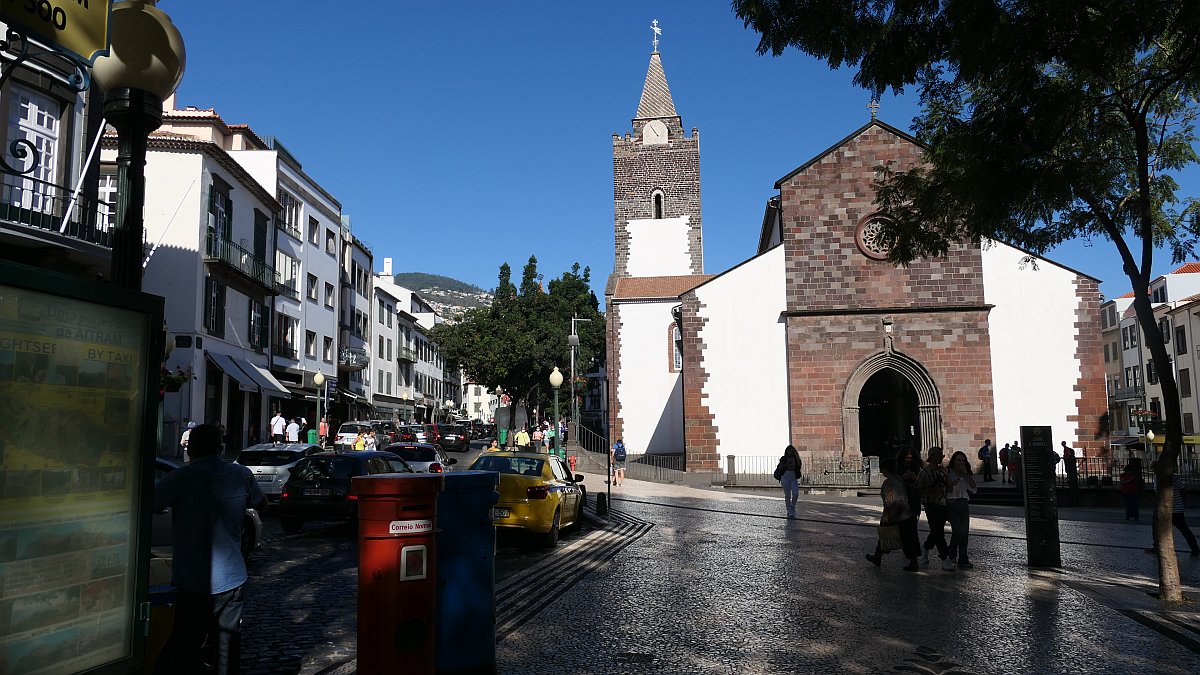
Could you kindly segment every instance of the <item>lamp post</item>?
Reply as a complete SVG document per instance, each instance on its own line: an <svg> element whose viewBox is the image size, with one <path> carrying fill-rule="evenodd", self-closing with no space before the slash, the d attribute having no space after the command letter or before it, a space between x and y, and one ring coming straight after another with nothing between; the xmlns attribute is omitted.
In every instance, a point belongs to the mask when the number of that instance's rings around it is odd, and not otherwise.
<svg viewBox="0 0 1200 675"><path fill-rule="evenodd" d="M320 430L324 421L322 415L322 405L327 391L322 387L325 385L326 379L322 372L318 371L314 376L313 381L318 390L317 411L317 417L318 431L320 436ZM319 440L322 448L324 449L325 439L319 436Z"/></svg>
<svg viewBox="0 0 1200 675"><path fill-rule="evenodd" d="M578 439L578 408L575 391L576 376L575 369L576 352L580 344L579 338L576 329L576 322L590 322L592 319L572 317L571 322L571 334L567 340L571 350L571 377L570 381L571 385L571 420L573 429L572 436Z"/></svg>
<svg viewBox="0 0 1200 675"><path fill-rule="evenodd" d="M112 7L110 22L110 54L96 59L92 76L105 92L104 116L118 131L118 156L117 205L112 235L111 282L118 287L140 290L144 251L142 242L145 196L145 169L148 135L162 124L162 101L175 91L183 75L185 63L185 51L182 37L167 15L147 0L130 0Z"/></svg>
<svg viewBox="0 0 1200 675"><path fill-rule="evenodd" d="M553 421L552 421L554 432L553 442L551 450L553 454L559 454L559 439L557 430L559 415L559 389L563 381L563 376L556 365L549 377L549 381L554 393Z"/></svg>

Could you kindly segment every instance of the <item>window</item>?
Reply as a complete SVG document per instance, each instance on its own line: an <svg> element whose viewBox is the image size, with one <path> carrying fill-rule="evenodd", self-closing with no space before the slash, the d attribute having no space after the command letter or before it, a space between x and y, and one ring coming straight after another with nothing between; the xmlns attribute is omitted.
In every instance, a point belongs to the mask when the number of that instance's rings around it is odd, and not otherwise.
<svg viewBox="0 0 1200 675"><path fill-rule="evenodd" d="M1178 371L1178 385L1180 398L1190 398L1192 394L1191 390L1190 369L1185 368Z"/></svg>
<svg viewBox="0 0 1200 675"><path fill-rule="evenodd" d="M1195 433L1194 425L1194 419L1192 413L1182 413L1182 419L1183 433L1187 436Z"/></svg>
<svg viewBox="0 0 1200 675"><path fill-rule="evenodd" d="M323 353L322 357L325 362L332 362L333 358L333 339L329 337L323 337Z"/></svg>
<svg viewBox="0 0 1200 675"><path fill-rule="evenodd" d="M333 230L326 228L325 233L325 252L330 255L336 256L337 240L336 234Z"/></svg>
<svg viewBox="0 0 1200 675"><path fill-rule="evenodd" d="M310 216L308 223L308 239L311 244L316 245L320 245L320 229L321 229L319 221L315 218Z"/></svg>
<svg viewBox="0 0 1200 675"><path fill-rule="evenodd" d="M1174 329L1175 342L1176 346L1175 351L1176 355L1182 355L1187 353L1186 334L1186 328L1183 326L1179 326Z"/></svg>
<svg viewBox="0 0 1200 675"><path fill-rule="evenodd" d="M1152 398L1149 403L1149 408L1153 415L1153 419L1161 419L1161 404L1159 398Z"/></svg>
<svg viewBox="0 0 1200 675"><path fill-rule="evenodd" d="M274 340L272 347L273 352L279 356L291 359L297 359L296 338L296 333L298 326L298 320L282 313L276 313Z"/></svg>
<svg viewBox="0 0 1200 675"><path fill-rule="evenodd" d="M389 304L386 307L387 322L387 327L390 328L393 326L392 320L392 316L394 312L393 306Z"/></svg>
<svg viewBox="0 0 1200 675"><path fill-rule="evenodd" d="M681 333L678 325L672 323L672 338L673 372L678 372L682 370L682 342Z"/></svg>
<svg viewBox="0 0 1200 675"><path fill-rule="evenodd" d="M378 322L382 325L384 324L385 304L383 300L380 297L377 301L377 312Z"/></svg>
<svg viewBox="0 0 1200 675"><path fill-rule="evenodd" d="M390 337L387 341L386 358L389 362L392 360L392 347L393 343Z"/></svg>
<svg viewBox="0 0 1200 675"><path fill-rule="evenodd" d="M334 305L335 289L333 284L327 282L324 284L325 290L324 305L328 308L333 308Z"/></svg>
<svg viewBox="0 0 1200 675"><path fill-rule="evenodd" d="M1162 335L1163 343L1166 344L1170 343L1171 339L1171 333L1170 324L1168 320L1165 318L1159 321L1159 329Z"/></svg>
<svg viewBox="0 0 1200 675"><path fill-rule="evenodd" d="M1155 289L1152 290L1151 301L1153 303L1162 303L1167 301L1167 291L1165 284Z"/></svg>
<svg viewBox="0 0 1200 675"><path fill-rule="evenodd" d="M1117 325L1116 312L1115 305L1110 305L1107 310L1108 320L1108 326L1114 327Z"/></svg>
<svg viewBox="0 0 1200 675"><path fill-rule="evenodd" d="M377 354L382 356L384 352L384 338L381 334L378 338L378 347Z"/></svg>
<svg viewBox="0 0 1200 675"><path fill-rule="evenodd" d="M1158 378L1153 359L1146 362L1146 380L1148 384L1154 385L1158 383Z"/></svg>
<svg viewBox="0 0 1200 675"><path fill-rule="evenodd" d="M210 276L206 276L205 280L204 313L204 325L207 332L211 335L218 337L224 337L225 309L225 300L226 294L224 285L214 279Z"/></svg>
<svg viewBox="0 0 1200 675"><path fill-rule="evenodd" d="M1128 349L1133 348L1138 346L1137 337L1137 324L1124 327L1122 331L1123 348Z"/></svg>
<svg viewBox="0 0 1200 675"><path fill-rule="evenodd" d="M298 280L300 265L298 260L281 251L276 251L276 270L280 275L283 285L293 291L293 297L298 297L299 291L299 284Z"/></svg>
<svg viewBox="0 0 1200 675"><path fill-rule="evenodd" d="M1106 343L1104 346L1104 360L1106 363L1110 361L1110 346Z"/></svg>
<svg viewBox="0 0 1200 675"><path fill-rule="evenodd" d="M278 200L282 207L279 219L277 221L279 228L285 231L297 239L300 239L302 235L299 227L301 205L298 199L286 191L281 189L278 192Z"/></svg>
<svg viewBox="0 0 1200 675"><path fill-rule="evenodd" d="M97 226L101 229L107 231L112 228L115 217L117 194L116 173L106 167L102 167L98 183L98 190L97 197L98 201L97 220Z"/></svg>
<svg viewBox="0 0 1200 675"><path fill-rule="evenodd" d="M664 199L662 191L655 191L652 198L653 206L653 219L662 219L664 216Z"/></svg>
<svg viewBox="0 0 1200 675"><path fill-rule="evenodd" d="M267 345L268 325L267 310L266 306L253 300L249 300L248 332L251 347L257 350L261 350L265 349Z"/></svg>
<svg viewBox="0 0 1200 675"><path fill-rule="evenodd" d="M219 177L213 176L209 194L209 209L207 223L207 236L212 246L219 242L229 242L232 237L232 218L233 206L230 194L232 188ZM210 252L218 252L217 248L209 248Z"/></svg>
<svg viewBox="0 0 1200 675"><path fill-rule="evenodd" d="M21 140L31 143L40 154L38 164L25 176L4 176L5 189L4 202L25 209L50 213L56 199L48 185L58 182L60 159L59 141L62 111L62 105L47 95L19 85L13 84L8 96L12 103L8 117L9 121L5 145ZM18 168L26 168L26 162L16 161Z"/></svg>
<svg viewBox="0 0 1200 675"><path fill-rule="evenodd" d="M392 392L393 374L389 371L386 375L386 393L391 396Z"/></svg>
<svg viewBox="0 0 1200 675"><path fill-rule="evenodd" d="M383 375L383 371L384 370L380 369L376 372L378 372L378 377L377 382L382 383L384 378Z"/></svg>
<svg viewBox="0 0 1200 675"><path fill-rule="evenodd" d="M318 299L318 280L316 276L312 274L307 274L307 296L308 300L315 303Z"/></svg>
<svg viewBox="0 0 1200 675"><path fill-rule="evenodd" d="M306 331L305 350L305 355L310 358L316 358L316 334L312 331Z"/></svg>

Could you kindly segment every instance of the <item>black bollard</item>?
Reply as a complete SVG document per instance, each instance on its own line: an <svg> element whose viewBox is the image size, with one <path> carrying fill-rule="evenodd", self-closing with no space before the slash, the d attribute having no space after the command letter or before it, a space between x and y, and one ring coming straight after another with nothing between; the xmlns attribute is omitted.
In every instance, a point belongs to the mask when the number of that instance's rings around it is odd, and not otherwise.
<svg viewBox="0 0 1200 675"><path fill-rule="evenodd" d="M606 493L601 492L596 495L596 511L599 516L607 517L608 513L608 502Z"/></svg>

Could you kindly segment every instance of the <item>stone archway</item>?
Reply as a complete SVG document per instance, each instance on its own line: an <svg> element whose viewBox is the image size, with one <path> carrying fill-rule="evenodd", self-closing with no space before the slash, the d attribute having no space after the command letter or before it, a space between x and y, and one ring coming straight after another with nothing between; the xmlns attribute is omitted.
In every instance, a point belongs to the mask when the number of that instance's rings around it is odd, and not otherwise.
<svg viewBox="0 0 1200 675"><path fill-rule="evenodd" d="M842 408L843 436L843 455L856 456L863 454L860 402L869 383L878 387L879 376L887 376L889 370L893 379L900 379L904 388L916 398L917 429L919 436L919 451L924 453L930 446L942 446L942 421L939 392L928 372L919 362L899 352L887 351L873 355L865 360L848 380L844 390Z"/></svg>

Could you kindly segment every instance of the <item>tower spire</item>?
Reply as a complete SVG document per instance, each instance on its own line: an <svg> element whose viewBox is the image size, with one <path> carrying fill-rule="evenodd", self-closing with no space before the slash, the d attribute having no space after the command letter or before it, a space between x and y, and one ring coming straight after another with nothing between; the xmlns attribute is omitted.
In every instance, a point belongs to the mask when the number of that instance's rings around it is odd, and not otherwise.
<svg viewBox="0 0 1200 675"><path fill-rule="evenodd" d="M657 20L653 21L652 27L655 32L654 44L655 48L650 57L650 61L640 101L637 110L636 119L643 119L678 116L673 101L662 64L661 56L657 49L657 36L662 32L657 26Z"/></svg>

